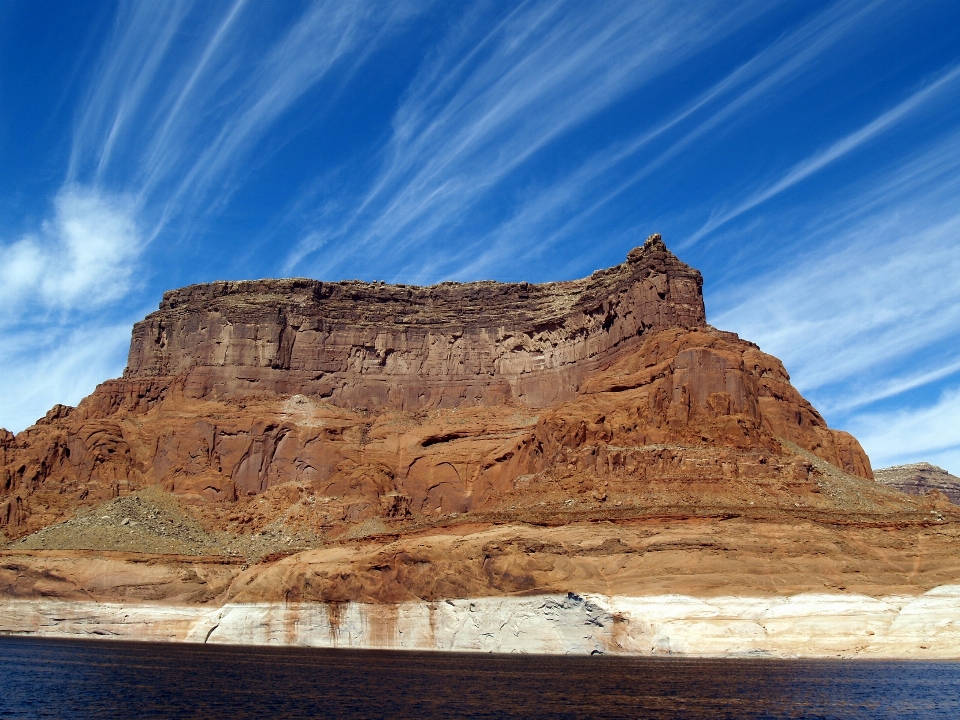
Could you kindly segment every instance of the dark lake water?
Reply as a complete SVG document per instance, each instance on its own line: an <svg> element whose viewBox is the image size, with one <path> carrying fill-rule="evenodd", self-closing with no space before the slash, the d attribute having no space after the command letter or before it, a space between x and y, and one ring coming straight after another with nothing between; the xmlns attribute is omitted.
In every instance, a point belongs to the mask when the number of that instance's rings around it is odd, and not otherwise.
<svg viewBox="0 0 960 720"><path fill-rule="evenodd" d="M567 657L422 653L44 640L0 636L0 718L256 718L511 718L839 718L960 718L960 663L926 662L632 659L609 657Z"/></svg>

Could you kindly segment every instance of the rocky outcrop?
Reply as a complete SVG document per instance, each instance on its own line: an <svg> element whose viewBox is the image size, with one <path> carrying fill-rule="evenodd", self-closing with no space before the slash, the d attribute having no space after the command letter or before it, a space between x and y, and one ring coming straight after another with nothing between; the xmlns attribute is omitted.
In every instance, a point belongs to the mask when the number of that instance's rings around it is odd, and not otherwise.
<svg viewBox="0 0 960 720"><path fill-rule="evenodd" d="M15 435L0 427L0 473L0 529L16 532L25 525L26 513L21 495L15 486L15 478L11 465L15 464L17 445Z"/></svg>
<svg viewBox="0 0 960 720"><path fill-rule="evenodd" d="M712 596L724 594L764 597L817 593L915 596L958 579L957 544L960 534L956 513L926 512L921 520L909 514L891 515L821 514L807 507L777 516L745 508L739 513L666 512L601 519L570 516L535 523L501 516L483 520L475 515L406 530L391 522L359 524L356 528L373 530L329 539L310 549L292 548L251 560L250 553L229 555L208 545L204 554L185 555L186 547L155 547L152 551L56 549L52 531L0 551L0 596L24 599L88 600L103 603L223 604L230 603L391 603L574 592L631 597L654 595ZM112 503L91 515L103 531L106 521L100 518L118 508ZM138 519L120 527L133 540Z"/></svg>
<svg viewBox="0 0 960 720"><path fill-rule="evenodd" d="M919 463L888 467L875 471L875 477L877 482L911 495L923 495L933 492L940 492L953 503L960 506L960 478L949 473L944 469L929 463Z"/></svg>
<svg viewBox="0 0 960 720"><path fill-rule="evenodd" d="M459 651L724 656L751 654L814 657L838 656L960 658L960 586L955 584L957 523L938 522L931 526L843 527L799 519L779 524L727 517L715 520L689 517L542 526L520 525L452 526L402 536L341 543L248 565L238 558L71 551L0 551L0 633L72 638L101 637L136 640Z"/></svg>
<svg viewBox="0 0 960 720"><path fill-rule="evenodd" d="M625 448L665 444L703 445L735 451L757 450L780 455L780 439L787 439L855 476L872 478L869 461L853 436L829 429L820 414L794 389L781 362L733 334L706 328L690 331L674 329L651 335L637 351L589 378L576 399L547 411L537 429L538 446L547 454L561 450L609 446Z"/></svg>
<svg viewBox="0 0 960 720"><path fill-rule="evenodd" d="M104 383L76 409L58 405L30 429L0 438L3 454L0 522L8 536L20 537L70 516L77 508L111 500L152 484L205 503L240 503L290 482L322 502L303 520L317 530L379 517L387 520L537 507L549 513L572 502L598 510L661 506L810 508L883 511L904 508L901 498L874 485L838 494L821 492L827 474L815 464L823 460L843 475L870 479L870 463L854 437L833 430L793 387L781 363L747 341L705 325L700 275L669 253L659 236L653 236L624 263L579 281L546 284L450 283L428 288L299 280L216 283L167 293L159 310L135 326L125 377Z"/></svg>
<svg viewBox="0 0 960 720"><path fill-rule="evenodd" d="M793 389L780 363L733 335L705 328L694 331L671 329L649 334L635 352L588 378L576 398L534 413L514 403L412 412L386 409L375 413L337 407L313 396L267 397L215 401L188 397L180 383L172 382L152 405L135 392L115 393L126 381L106 384L78 409L24 431L13 441L14 461L7 465L8 497L25 499L8 512L7 533L18 537L62 518L79 505L96 504L156 483L180 495L231 504L293 481L323 501L310 513L317 527L364 520L510 509L516 506L561 507L570 500L600 507L634 507L642 494L645 506L684 505L735 508L748 501L762 507L808 506L851 510L820 488L828 479L810 460L820 458L850 476L870 478L870 463L852 436L829 429L814 409ZM847 499L876 510L902 507L901 496L869 483ZM785 440L811 455L783 449Z"/></svg>
<svg viewBox="0 0 960 720"><path fill-rule="evenodd" d="M306 279L224 282L193 286L166 293L159 309L134 327L125 380L180 376L185 396L195 398L236 398L265 392L323 398L339 406L406 409L514 402L536 408L573 398L586 377L613 359L635 350L644 335L669 327L695 328L705 326L701 275L672 256L657 234L631 253L625 263L580 280L539 285L483 282L416 287L357 282L325 283Z"/></svg>

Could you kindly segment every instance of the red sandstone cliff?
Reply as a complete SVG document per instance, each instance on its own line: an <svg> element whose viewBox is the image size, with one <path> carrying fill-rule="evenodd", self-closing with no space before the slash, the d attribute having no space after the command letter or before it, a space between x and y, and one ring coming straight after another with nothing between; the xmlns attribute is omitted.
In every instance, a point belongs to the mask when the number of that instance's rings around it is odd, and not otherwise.
<svg viewBox="0 0 960 720"><path fill-rule="evenodd" d="M705 326L701 275L676 259L657 237L630 254L625 263L578 281L543 284L445 283L427 288L356 282L325 283L302 279L212 283L166 293L159 309L134 327L125 380L180 377L187 398L231 398L263 393L300 394L323 398L342 407L413 409L515 401L534 408L573 398L584 379L613 358L633 351L644 334L669 327L695 328Z"/></svg>
<svg viewBox="0 0 960 720"><path fill-rule="evenodd" d="M654 235L622 264L579 281L545 284L447 283L429 288L294 280L213 283L166 293L160 309L135 326L124 378L105 382L76 409L59 406L19 435L0 434L0 529L15 538L70 516L79 508L156 484L207 506L223 527L239 532L272 519L259 516L245 501L291 481L321 500L301 520L319 531L370 518L396 519L470 512L562 512L572 507L638 512L656 506L816 508L901 508L889 494L862 488L848 497L820 492L821 460L850 475L872 478L869 461L854 437L830 428L792 386L782 364L750 343L706 325L699 273L682 263Z"/></svg>

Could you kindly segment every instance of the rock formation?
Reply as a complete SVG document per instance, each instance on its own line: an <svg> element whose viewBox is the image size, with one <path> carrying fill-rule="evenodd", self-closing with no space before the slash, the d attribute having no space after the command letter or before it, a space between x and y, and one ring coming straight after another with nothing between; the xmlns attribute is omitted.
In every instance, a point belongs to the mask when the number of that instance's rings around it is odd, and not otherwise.
<svg viewBox="0 0 960 720"><path fill-rule="evenodd" d="M878 482L911 495L922 495L932 492L940 492L955 504L960 505L960 478L949 473L944 469L926 462L888 467L876 471L875 476Z"/></svg>
<svg viewBox="0 0 960 720"><path fill-rule="evenodd" d="M853 436L833 429L793 387L782 364L749 342L706 325L700 274L673 257L656 234L622 264L578 281L544 284L450 283L424 288L369 283L266 280L193 286L165 294L159 310L134 327L127 370L72 408L59 405L17 436L0 430L0 529L9 540L0 569L0 595L106 599L139 587L140 570L110 571L130 581L96 595L90 567L105 551L124 553L124 564L148 556L165 568L144 592L153 600L199 602L405 602L532 592L592 592L629 596L679 570L674 554L660 567L641 540L670 519L693 519L692 540L667 531L666 551L690 554L693 569L718 552L735 554L692 584L744 583L743 568L765 566L770 549L742 557L734 539L767 532L777 547L801 548L791 566L804 568L792 591L823 589L842 553L857 545L886 547L886 528L905 528L883 560L892 573L865 584L878 592L928 589L951 580L956 508L938 496L912 497L874 481L869 460ZM910 548L921 541L933 566L918 573ZM755 590L783 588L775 562ZM826 550L809 542L813 527L834 539ZM616 567L633 569L625 585L610 586ZM870 564L847 563L862 584ZM530 527L565 529L554 541ZM608 525L602 546L593 547L599 522ZM237 562L257 563L248 574L235 570Z"/></svg>
<svg viewBox="0 0 960 720"><path fill-rule="evenodd" d="M676 504L726 505L727 484L754 478L778 484L753 501L767 503L779 494L793 503L794 488L815 488L814 469L806 456L783 451L782 438L848 473L872 478L868 459L851 435L829 429L819 414L793 389L781 364L749 343L705 325L700 275L670 254L658 236L653 236L620 265L579 281L546 284L448 283L428 288L296 280L217 283L166 293L160 309L135 326L125 377L102 384L78 409L56 406L35 426L15 437L4 435L3 510L0 521L14 537L72 513L71 501L95 503L156 483L174 492L232 502L295 479L329 498L324 524L369 518L489 510L522 499L554 504L570 499L557 483L630 505L638 483L683 477L705 488L668 483L657 492ZM747 483L737 496L757 494Z"/></svg>
<svg viewBox="0 0 960 720"><path fill-rule="evenodd" d="M235 398L266 393L315 396L342 407L414 409L511 402L537 408L573 398L585 378L612 360L636 349L643 335L670 327L697 328L705 326L701 275L676 259L657 236L630 254L625 263L582 280L541 285L486 282L442 284L428 288L357 282L326 283L302 279L211 283L165 293L160 309L135 325L124 379L166 383L179 376L186 398Z"/></svg>

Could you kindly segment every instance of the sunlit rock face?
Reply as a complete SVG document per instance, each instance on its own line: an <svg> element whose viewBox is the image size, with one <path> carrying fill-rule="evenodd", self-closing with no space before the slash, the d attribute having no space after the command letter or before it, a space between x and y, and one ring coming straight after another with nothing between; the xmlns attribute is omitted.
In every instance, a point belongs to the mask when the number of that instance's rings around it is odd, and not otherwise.
<svg viewBox="0 0 960 720"><path fill-rule="evenodd" d="M419 287L289 280L212 283L166 293L160 309L135 326L125 377L104 383L77 408L58 406L19 436L1 436L0 528L16 538L70 516L74 510L157 484L183 497L233 504L293 481L324 500L305 522L324 527L376 518L395 519L481 511L562 510L572 503L624 511L643 506L776 507L898 509L901 502L875 487L840 493L820 492L831 470L816 466L821 460L842 474L871 479L870 463L854 437L831 429L793 387L781 363L749 342L705 324L701 275L678 260L655 234L619 265L581 280L540 285L486 282Z"/></svg>
<svg viewBox="0 0 960 720"><path fill-rule="evenodd" d="M919 645L932 626L957 615L955 595L915 600L929 590L955 582L955 551L960 511L938 496L911 497L873 481L869 461L853 436L832 429L792 385L783 364L748 341L705 324L700 275L676 259L654 235L622 264L579 281L538 285L479 283L422 288L299 280L217 283L168 293L160 309L135 327L126 375L103 383L75 409L59 405L18 435L0 431L0 631L58 636L102 634L133 639L543 653L731 654L945 656L956 644Z"/></svg>
<svg viewBox="0 0 960 720"><path fill-rule="evenodd" d="M582 280L544 284L480 282L417 287L358 282L325 283L306 279L224 282L194 286L166 293L159 310L135 326L125 379L181 376L187 397L230 398L266 392L315 396L345 407L406 409L514 402L537 408L573 398L585 378L613 359L635 350L646 335L668 327L697 328L705 325L701 275L671 255L657 235L621 264Z"/></svg>

